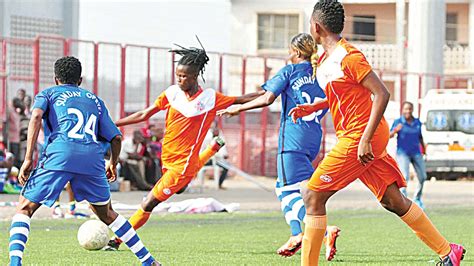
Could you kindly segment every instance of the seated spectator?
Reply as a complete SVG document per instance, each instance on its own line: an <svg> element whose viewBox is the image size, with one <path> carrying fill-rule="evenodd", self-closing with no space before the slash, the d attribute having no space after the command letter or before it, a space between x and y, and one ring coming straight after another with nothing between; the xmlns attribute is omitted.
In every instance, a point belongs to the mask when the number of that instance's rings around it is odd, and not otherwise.
<svg viewBox="0 0 474 266"><path fill-rule="evenodd" d="M149 144L148 143L150 157L152 158L155 163L156 167L156 172L155 176L158 181L160 179L162 174L161 170L162 166L161 157L162 150L163 130L158 128L155 126L150 126L149 129L151 136L151 138Z"/></svg>
<svg viewBox="0 0 474 266"><path fill-rule="evenodd" d="M225 189L222 185L228 174L228 169L223 166L219 161L224 161L229 158L228 157L228 153L226 147L227 146L223 146L215 155L213 158L217 159L216 164L221 168L221 172L219 177L218 188L221 189ZM223 135L216 122L214 122L212 126L207 133L205 139L201 148L201 152L210 144L215 137L218 137L225 141ZM212 161L210 161L205 164L208 165L212 165Z"/></svg>
<svg viewBox="0 0 474 266"><path fill-rule="evenodd" d="M147 161L145 157L146 149L146 144L144 136L140 130L133 131L133 138L126 138L122 143L122 147L121 152L119 157L121 161L122 166L122 170L124 178L131 181L132 185L137 187L140 190L149 190L153 187L154 183L148 183L146 179L146 165Z"/></svg>
<svg viewBox="0 0 474 266"><path fill-rule="evenodd" d="M18 174L18 168L13 167L14 159L14 155L11 153L6 153L2 151L0 153L0 193L15 194L19 194L22 188L18 184L17 176ZM15 171L12 171L12 168L15 168Z"/></svg>

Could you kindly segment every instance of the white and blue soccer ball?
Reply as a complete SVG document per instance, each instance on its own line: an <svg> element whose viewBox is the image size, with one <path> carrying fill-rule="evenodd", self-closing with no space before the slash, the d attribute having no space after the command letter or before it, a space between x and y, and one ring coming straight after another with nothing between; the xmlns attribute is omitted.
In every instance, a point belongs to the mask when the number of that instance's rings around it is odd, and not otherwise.
<svg viewBox="0 0 474 266"><path fill-rule="evenodd" d="M87 250L97 250L101 249L107 245L109 240L109 228L102 222L98 220L88 220L81 225L78 231L77 238L80 246Z"/></svg>

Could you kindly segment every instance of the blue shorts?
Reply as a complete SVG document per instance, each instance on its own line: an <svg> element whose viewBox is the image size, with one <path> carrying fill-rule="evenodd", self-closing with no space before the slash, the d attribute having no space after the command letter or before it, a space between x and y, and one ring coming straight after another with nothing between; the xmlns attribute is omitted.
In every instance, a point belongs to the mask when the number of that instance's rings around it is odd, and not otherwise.
<svg viewBox="0 0 474 266"><path fill-rule="evenodd" d="M279 187L290 185L306 180L310 179L314 171L312 163L318 153L319 152L311 152L307 154L301 152L296 152L288 151L277 154L277 167L278 177L276 186Z"/></svg>
<svg viewBox="0 0 474 266"><path fill-rule="evenodd" d="M21 195L30 201L36 203L43 204L47 206L52 207L67 183L70 182L72 190L73 190L75 199L78 202L85 200L94 205L106 205L110 200L110 188L105 174L102 176L93 176L74 173L64 171L48 170L41 168L36 168L33 172L22 190Z"/></svg>

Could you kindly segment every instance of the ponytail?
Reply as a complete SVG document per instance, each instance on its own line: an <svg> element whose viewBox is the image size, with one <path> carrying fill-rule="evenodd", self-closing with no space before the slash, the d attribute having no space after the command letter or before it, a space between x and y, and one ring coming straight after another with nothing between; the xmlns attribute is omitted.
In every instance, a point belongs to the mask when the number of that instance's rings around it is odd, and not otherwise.
<svg viewBox="0 0 474 266"><path fill-rule="evenodd" d="M310 58L310 62L312 66L313 72L312 78L315 79L316 77L316 75L318 64L319 59L318 50L317 44L314 44L313 51Z"/></svg>

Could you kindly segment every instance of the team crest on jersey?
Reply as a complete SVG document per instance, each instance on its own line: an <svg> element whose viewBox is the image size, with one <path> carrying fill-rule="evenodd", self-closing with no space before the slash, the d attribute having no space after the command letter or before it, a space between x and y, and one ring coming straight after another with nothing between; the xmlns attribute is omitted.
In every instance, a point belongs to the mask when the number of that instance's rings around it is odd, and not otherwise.
<svg viewBox="0 0 474 266"><path fill-rule="evenodd" d="M195 106L196 110L199 112L203 111L205 108L205 106L203 102L199 101L198 101Z"/></svg>
<svg viewBox="0 0 474 266"><path fill-rule="evenodd" d="M164 190L163 188L163 193L166 195L170 195L171 194L171 190L169 188L165 188Z"/></svg>
<svg viewBox="0 0 474 266"><path fill-rule="evenodd" d="M326 183L328 183L332 182L332 178L328 175L323 174L323 175L320 176L320 180L321 180Z"/></svg>

